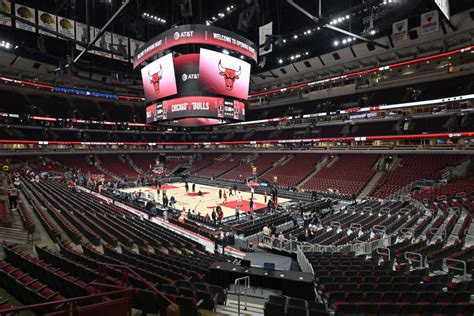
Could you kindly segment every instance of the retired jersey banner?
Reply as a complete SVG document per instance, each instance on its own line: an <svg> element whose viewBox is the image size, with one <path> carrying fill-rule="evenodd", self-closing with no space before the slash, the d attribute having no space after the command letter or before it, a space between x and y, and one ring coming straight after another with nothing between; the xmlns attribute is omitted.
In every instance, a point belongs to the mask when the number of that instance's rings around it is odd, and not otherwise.
<svg viewBox="0 0 474 316"><path fill-rule="evenodd" d="M230 50L235 51L256 61L257 61L257 51L254 43L243 37L227 30L216 27L196 24L197 25L181 25L170 29L156 36L148 42L136 52L134 60L134 69L143 62L163 51L179 45L201 44L221 47Z"/></svg>
<svg viewBox="0 0 474 316"><path fill-rule="evenodd" d="M421 14L421 34L423 35L432 33L438 31L439 25L439 14L437 10L432 11Z"/></svg>
<svg viewBox="0 0 474 316"><path fill-rule="evenodd" d="M134 59L134 55L135 57L137 53L145 43L141 41L140 41L130 38L130 56L133 61Z"/></svg>
<svg viewBox="0 0 474 316"><path fill-rule="evenodd" d="M57 16L43 11L38 10L38 25L52 31L57 32ZM38 33L43 34L53 37L57 37L57 36L53 34L46 31L44 31L40 29Z"/></svg>
<svg viewBox="0 0 474 316"><path fill-rule="evenodd" d="M106 31L96 42L94 46L96 47L100 47L102 49L109 50L111 49L112 41L112 33ZM112 54L110 53L95 50L95 54L105 57L112 58ZM99 28L94 28L95 32L94 35L98 34L100 30Z"/></svg>
<svg viewBox="0 0 474 316"><path fill-rule="evenodd" d="M394 42L398 42L403 41L408 39L408 20L406 19L395 23L393 23L392 30L392 34Z"/></svg>
<svg viewBox="0 0 474 316"><path fill-rule="evenodd" d="M128 37L123 36L118 34L112 33L112 50L117 52L118 53L114 53L113 58L118 60L127 61L129 60L129 44Z"/></svg>
<svg viewBox="0 0 474 316"><path fill-rule="evenodd" d="M25 6L17 4L15 6L15 16L26 20L36 25L36 10L32 8ZM16 28L32 32L36 32L36 27L22 22L17 20L15 24Z"/></svg>
<svg viewBox="0 0 474 316"><path fill-rule="evenodd" d="M82 42L85 46L88 42L87 35L87 25L79 22L76 22L75 29L76 27L76 41ZM91 26L90 31L90 37L92 40L93 36L93 29ZM83 49L83 47L79 45L76 45L76 49L81 50Z"/></svg>
<svg viewBox="0 0 474 316"><path fill-rule="evenodd" d="M272 52L273 48L273 44L270 44L270 46L268 50L264 50L264 47L262 47L265 43L267 36L265 35L272 35L273 27L273 22L271 22L267 24L259 27L259 55L261 56Z"/></svg>
<svg viewBox="0 0 474 316"><path fill-rule="evenodd" d="M10 14L12 14L12 5L10 0L1 0L2 3L1 4L0 10L3 12ZM0 25L12 26L12 19L9 17L0 14Z"/></svg>

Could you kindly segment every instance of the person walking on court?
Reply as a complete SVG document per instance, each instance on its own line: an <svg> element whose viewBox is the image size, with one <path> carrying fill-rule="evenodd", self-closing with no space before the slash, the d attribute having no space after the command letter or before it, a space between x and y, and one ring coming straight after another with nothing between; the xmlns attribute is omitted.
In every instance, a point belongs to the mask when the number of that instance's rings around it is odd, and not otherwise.
<svg viewBox="0 0 474 316"><path fill-rule="evenodd" d="M237 198L238 204L236 204L240 207L242 203L242 197L241 192L238 192L237 194Z"/></svg>
<svg viewBox="0 0 474 316"><path fill-rule="evenodd" d="M249 207L250 211L251 211L255 210L253 208L254 205L252 197L249 201Z"/></svg>
<svg viewBox="0 0 474 316"><path fill-rule="evenodd" d="M229 188L229 197L234 195L233 192L232 188Z"/></svg>
<svg viewBox="0 0 474 316"><path fill-rule="evenodd" d="M223 193L224 203L227 203L227 194L225 190Z"/></svg>
<svg viewBox="0 0 474 316"><path fill-rule="evenodd" d="M195 183L193 183L192 186L192 192L195 192Z"/></svg>
<svg viewBox="0 0 474 316"><path fill-rule="evenodd" d="M188 182L185 182L185 188L187 194L189 190L189 186Z"/></svg>
<svg viewBox="0 0 474 316"><path fill-rule="evenodd" d="M267 203L267 193L265 190L264 195L264 203Z"/></svg>
<svg viewBox="0 0 474 316"><path fill-rule="evenodd" d="M222 199L222 190L223 189L219 188L219 193L218 191L219 195L219 200Z"/></svg>

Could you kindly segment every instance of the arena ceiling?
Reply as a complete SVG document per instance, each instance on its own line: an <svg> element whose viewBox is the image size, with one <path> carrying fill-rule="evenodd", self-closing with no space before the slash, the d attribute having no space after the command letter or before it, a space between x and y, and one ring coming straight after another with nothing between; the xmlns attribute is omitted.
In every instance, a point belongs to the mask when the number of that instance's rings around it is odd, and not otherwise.
<svg viewBox="0 0 474 316"><path fill-rule="evenodd" d="M267 56L265 64L253 68L254 74L292 62L287 58L291 55L301 54L305 58L311 58L335 50L333 42L341 37L341 33L322 27L318 32L318 26L343 17L351 17L337 24L341 28L356 34L365 34L370 26L370 16L374 16L373 25L377 32L373 38L390 34L393 22L408 18L410 27L414 27L419 21L419 14L436 8L433 0L391 0L391 4L382 4L390 0L294 0L309 12L317 16L320 9L323 23L317 24L283 0L160 0L132 0L126 9L108 30L145 41L173 26L192 23L209 23L238 33L258 43L258 26L274 21L273 33L281 36L285 43L279 46L275 45L272 53ZM67 56L74 50L70 44L47 37L44 38L46 50L40 49L34 34L1 27L4 37L20 46L17 53L29 58L60 65L67 62ZM46 1L19 0L15 2L80 21L86 22L86 0L52 0ZM133 72L130 65L92 55L88 55L76 66L80 69L85 69L106 75L114 74L126 78L133 78L139 75ZM90 23L96 27L102 27L121 5L122 0L90 0ZM474 7L473 0L456 0L450 2L452 14ZM163 19L164 23L150 22L142 16L145 12ZM248 17L246 27L242 27L242 12L246 12ZM191 15L185 16L189 8L181 6L191 2Z"/></svg>

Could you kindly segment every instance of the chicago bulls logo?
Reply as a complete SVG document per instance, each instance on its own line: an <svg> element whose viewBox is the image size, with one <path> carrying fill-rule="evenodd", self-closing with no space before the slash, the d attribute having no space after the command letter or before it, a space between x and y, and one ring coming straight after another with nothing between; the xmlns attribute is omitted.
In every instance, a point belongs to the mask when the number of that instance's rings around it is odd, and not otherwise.
<svg viewBox="0 0 474 316"><path fill-rule="evenodd" d="M220 75L224 77L225 83L225 89L229 91L233 90L235 80L238 80L241 73L241 66L239 66L239 70L237 71L233 69L229 68L223 67L220 60L218 65L219 73Z"/></svg>
<svg viewBox="0 0 474 316"><path fill-rule="evenodd" d="M163 72L161 64L160 65L160 70L157 72L153 74L152 75L148 69L148 74L150 82L153 86L156 93L159 94L160 92L160 81L162 78L162 74Z"/></svg>

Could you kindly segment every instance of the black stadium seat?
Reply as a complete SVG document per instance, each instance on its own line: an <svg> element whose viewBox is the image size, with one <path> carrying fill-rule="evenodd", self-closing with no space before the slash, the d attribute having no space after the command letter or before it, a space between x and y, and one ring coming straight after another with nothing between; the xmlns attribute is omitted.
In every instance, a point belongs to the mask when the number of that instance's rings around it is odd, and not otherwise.
<svg viewBox="0 0 474 316"><path fill-rule="evenodd" d="M264 315L267 316L284 316L286 315L285 310L285 305L278 304L274 303L266 302L264 308Z"/></svg>

